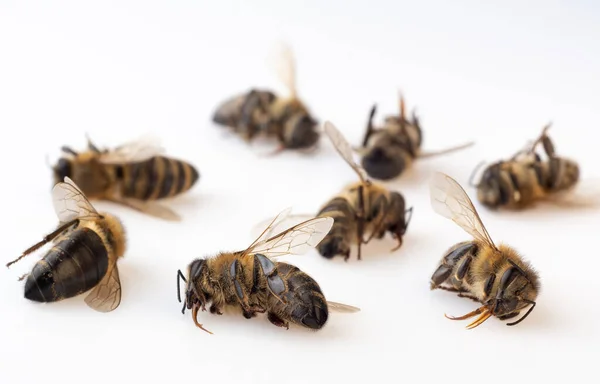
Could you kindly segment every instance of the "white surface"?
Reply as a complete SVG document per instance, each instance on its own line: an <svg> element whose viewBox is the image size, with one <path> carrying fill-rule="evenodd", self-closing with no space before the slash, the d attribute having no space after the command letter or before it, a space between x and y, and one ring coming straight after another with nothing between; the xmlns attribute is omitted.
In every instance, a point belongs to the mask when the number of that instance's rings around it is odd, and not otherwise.
<svg viewBox="0 0 600 384"><path fill-rule="evenodd" d="M366 382L505 382L520 378L588 380L597 375L594 365L599 352L599 260L596 242L600 214L541 208L519 214L480 212L493 239L513 244L539 271L543 285L536 310L516 328L492 318L475 330L465 331L466 322L449 322L442 314L463 315L476 305L444 291L429 292L429 279L445 249L469 236L449 221L432 213L426 183L433 170L446 171L464 184L476 163L511 154L536 135L548 120L555 122L551 132L561 154L575 157L582 165L582 177L598 178L600 29L598 4L591 2L506 1L485 5L480 2L409 2L305 1L296 5L275 1L146 2L59 3L3 1L0 5L0 124L4 133L0 162L3 167L3 263L13 259L56 224L50 200L51 174L45 163L46 153L55 157L62 144L82 148L87 131L100 145L114 145L149 131L160 135L170 154L193 162L202 175L195 189L171 205L185 216L182 224L165 223L107 203L96 206L117 213L127 226L129 241L126 257L119 264L124 293L120 308L107 315L88 309L82 298L40 306L23 299L23 284L15 280L38 260L34 255L0 273L0 382L89 383L130 380L267 383ZM401 190L416 210L402 249L389 255L393 242L373 243L365 248L363 261L326 260L315 252L288 259L316 278L328 299L358 305L363 311L354 315L332 315L326 327L315 333L296 328L287 331L274 327L263 317L249 321L239 316L200 314L200 321L216 335L211 336L195 327L189 313L182 317L176 297L175 275L194 258L249 246L251 226L290 205L297 212L311 213L354 177L326 140L313 157L289 153L270 159L258 156L271 148L266 142L250 147L209 121L215 106L224 98L257 85L282 90L264 61L275 40L289 41L297 55L299 91L319 118L332 120L353 143L359 143L372 102L379 105L378 121L395 110L397 90L404 90L409 108L417 107L425 133L424 148L434 149L475 139L478 146L461 153L420 162L391 187Z"/></svg>

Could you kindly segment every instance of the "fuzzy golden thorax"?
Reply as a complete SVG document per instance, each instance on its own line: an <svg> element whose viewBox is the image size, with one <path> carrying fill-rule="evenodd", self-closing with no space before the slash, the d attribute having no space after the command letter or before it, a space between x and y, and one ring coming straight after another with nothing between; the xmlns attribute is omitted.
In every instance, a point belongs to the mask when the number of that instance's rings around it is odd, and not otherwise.
<svg viewBox="0 0 600 384"><path fill-rule="evenodd" d="M113 178L110 173L108 168L99 161L100 153L93 151L86 151L75 155L71 154L61 157L53 168L54 178L54 183L62 182L66 176L71 178L86 195L89 199L102 198L113 183Z"/></svg>

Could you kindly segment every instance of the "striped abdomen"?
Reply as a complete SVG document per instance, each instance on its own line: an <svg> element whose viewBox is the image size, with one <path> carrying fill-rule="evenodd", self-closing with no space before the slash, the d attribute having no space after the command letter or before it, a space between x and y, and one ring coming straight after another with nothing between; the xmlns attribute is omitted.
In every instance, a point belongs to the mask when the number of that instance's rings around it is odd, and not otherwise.
<svg viewBox="0 0 600 384"><path fill-rule="evenodd" d="M121 192L124 197L133 198L143 200L155 200L175 196L190 189L195 184L199 177L197 170L190 164L182 161L160 156L156 156L146 161L137 163L128 163L117 167L117 174L121 181Z"/></svg>
<svg viewBox="0 0 600 384"><path fill-rule="evenodd" d="M106 273L108 265L108 255L107 250L99 235L92 230L84 227L74 231L51 248L43 258L37 262L28 276L25 285L25 297L30 300L41 302L52 302L78 295L92 288L98 284Z"/></svg>
<svg viewBox="0 0 600 384"><path fill-rule="evenodd" d="M319 244L317 248L320 254L325 257L331 258L337 255L349 255L352 242L356 237L356 215L354 209L347 199L340 197L336 197L324 205L317 215L320 217L332 217L334 221L332 228L325 237Z"/></svg>
<svg viewBox="0 0 600 384"><path fill-rule="evenodd" d="M278 275L282 278L286 285L287 289L283 296L287 304L282 303L279 299L272 295L268 295L268 311L277 315L282 319L289 321L298 325L314 329L320 329L326 322L328 318L328 310L326 301L319 286L314 279L293 265L280 262L276 264Z"/></svg>

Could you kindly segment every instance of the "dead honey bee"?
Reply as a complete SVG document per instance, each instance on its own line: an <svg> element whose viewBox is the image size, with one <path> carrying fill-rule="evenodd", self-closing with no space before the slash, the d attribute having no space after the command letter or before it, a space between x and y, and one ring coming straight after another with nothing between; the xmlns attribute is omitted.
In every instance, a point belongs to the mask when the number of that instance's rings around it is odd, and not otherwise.
<svg viewBox="0 0 600 384"><path fill-rule="evenodd" d="M59 221L58 228L39 242L28 249L17 259L8 263L8 267L51 241L54 245L35 265L30 273L20 278L21 281L26 277L24 294L27 299L38 302L54 302L79 295L91 289L85 300L87 305L100 312L110 312L119 306L121 299L121 287L117 265L117 259L123 256L126 246L125 231L119 219L107 213L98 213L75 183L66 176L64 181L56 184L52 192L54 208Z"/></svg>
<svg viewBox="0 0 600 384"><path fill-rule="evenodd" d="M355 312L360 309L348 305L326 301L318 283L307 274L291 264L274 261L274 258L287 255L302 255L312 248L327 234L333 223L332 218L312 218L272 236L273 230L289 216L290 208L279 214L252 244L245 251L231 252L223 252L212 258L194 260L188 267L186 279L180 270L177 275L178 298L181 303L179 282L181 278L186 284L186 295L182 313L191 308L194 322L199 327L209 333L197 320L198 310L206 311L205 306L211 301L210 313L221 315L225 306L241 308L244 317L248 319L255 317L257 313L266 313L269 321L276 326L288 328L290 323L316 330L321 329L328 319L330 310L345 312Z"/></svg>
<svg viewBox="0 0 600 384"><path fill-rule="evenodd" d="M279 142L279 148L273 153L278 153L286 149L304 149L315 146L319 138L319 134L316 129L317 121L311 114L307 107L299 98L296 87L295 62L291 49L286 46L282 46L277 57L277 73L291 95L287 97L278 96L270 90L252 89L246 93L239 95L227 100L218 106L213 116L213 122L230 128L249 142L260 134L269 137L275 137Z"/></svg>
<svg viewBox="0 0 600 384"><path fill-rule="evenodd" d="M399 243L392 251L396 250L402 245L403 237L406 231L412 215L412 207L405 211L405 199L400 193L389 190L383 186L368 179L363 168L354 161L351 146L336 127L330 122L325 122L324 130L338 152L345 161L356 173L359 177L360 181L349 185L339 194L323 205L317 215L319 217L330 217L334 219L333 227L318 246L319 253L326 258L331 258L337 255L344 255L346 262L350 256L350 248L355 243L358 247L357 258L361 260L361 245L369 243L373 237L380 239L389 231ZM366 233L370 234L368 238L363 238ZM410 215L407 220L406 215Z"/></svg>
<svg viewBox="0 0 600 384"><path fill-rule="evenodd" d="M587 204L592 201L582 193L575 193L574 187L580 183L580 173L578 164L573 160L556 155L554 144L547 133L551 125L547 124L543 129L541 135L530 145L525 149L518 152L507 161L500 161L486 167L477 185L470 181L471 185L477 189L478 200L486 207L494 209L501 208L519 210L533 206L536 202L545 201L559 204L576 205ZM543 159L536 151L539 145L541 145L548 159ZM591 196L600 196L600 191L596 188ZM472 179L479 167L473 172ZM582 191L581 187L578 191Z"/></svg>
<svg viewBox="0 0 600 384"><path fill-rule="evenodd" d="M458 146L434 152L425 152L421 150L423 135L419 121L414 111L411 119L406 118L404 98L401 94L400 99L399 115L386 116L382 127L374 128L373 119L376 112L376 105L372 106L362 147L357 150L362 156L361 163L368 175L375 179L382 180L391 180L401 175L412 163L417 158L431 157L452 152L466 148L475 143L471 142Z"/></svg>
<svg viewBox="0 0 600 384"><path fill-rule="evenodd" d="M466 297L482 304L478 309L460 317L447 317L453 320L461 320L480 315L476 320L467 326L468 330L477 327L493 315L502 320L513 318L519 315L520 311L531 305L528 311L519 320L506 324L511 326L519 323L525 319L535 307L540 285L538 274L514 249L506 245L496 246L489 235L469 197L461 186L447 174L435 173L430 185L431 203L434 211L444 217L452 220L468 233L473 236L474 240L459 243L448 249L431 278L431 289L441 289L458 293L460 297Z"/></svg>
<svg viewBox="0 0 600 384"><path fill-rule="evenodd" d="M137 140L129 142L111 150L101 150L88 139L88 150L79 153L66 146L62 146L63 155L53 168L55 182L61 181L66 177L73 179L89 199L108 200L166 220L180 220L179 215L169 208L156 201L178 195L190 189L198 180L199 174L195 167L186 162L161 155L164 151L156 139L150 136L146 136Z"/></svg>

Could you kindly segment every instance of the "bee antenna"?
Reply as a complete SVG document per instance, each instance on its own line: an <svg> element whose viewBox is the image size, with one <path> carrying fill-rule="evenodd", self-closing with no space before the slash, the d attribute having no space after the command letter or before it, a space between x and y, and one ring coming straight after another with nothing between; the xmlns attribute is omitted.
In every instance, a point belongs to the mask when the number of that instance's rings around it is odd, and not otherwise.
<svg viewBox="0 0 600 384"><path fill-rule="evenodd" d="M527 303L532 305L531 306L524 316L523 316L518 320L514 322L506 324L509 326L513 326L521 322L526 318L527 318L532 311L535 307L537 302L524 299L522 301Z"/></svg>
<svg viewBox="0 0 600 384"><path fill-rule="evenodd" d="M471 174L469 180L469 185L472 187L477 188L479 184L475 184L474 185L473 180L475 176L479 170L485 163L485 161L481 161L475 168Z"/></svg>

